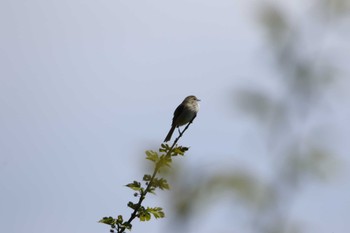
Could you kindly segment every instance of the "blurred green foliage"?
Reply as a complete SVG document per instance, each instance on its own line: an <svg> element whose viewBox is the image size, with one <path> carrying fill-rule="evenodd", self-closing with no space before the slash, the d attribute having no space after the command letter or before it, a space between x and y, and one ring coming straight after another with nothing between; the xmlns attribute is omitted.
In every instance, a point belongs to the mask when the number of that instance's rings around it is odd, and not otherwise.
<svg viewBox="0 0 350 233"><path fill-rule="evenodd" d="M312 38L312 31L303 31L297 20L292 20L282 7L272 4L264 4L260 11L258 21L264 30L267 42L279 79L280 95L276 97L258 87L242 88L234 91L234 104L243 114L251 116L257 122L264 134L264 140L271 156L270 170L273 176L268 178L260 176L252 171L243 171L238 166L232 169L231 173L218 173L208 177L204 175L202 171L191 172L192 178L186 180L177 178L182 172L175 173L173 178L176 182L177 192L170 197L177 217L176 226L184 226L194 217L196 208L204 212L205 207L210 208L211 198L220 201L220 197L231 193L232 199L241 204L248 211L250 231L260 233L304 232L302 227L298 225L298 220L294 221L287 218L291 204L305 184L319 180L324 180L334 171L336 160L332 152L327 147L327 143L314 138L315 134L314 129L307 129L303 124L315 114L313 107L319 104L325 91L337 78L337 70L328 59L328 54L316 53L309 54L305 49L305 37ZM330 16L333 20L338 17L344 17L349 11L349 1L341 0L329 1L321 0L315 2L319 7L314 7L313 15L307 18L315 24L323 24ZM323 48L313 48L313 51L319 51ZM323 38L313 38L318 41ZM185 233L185 227L180 230Z"/></svg>

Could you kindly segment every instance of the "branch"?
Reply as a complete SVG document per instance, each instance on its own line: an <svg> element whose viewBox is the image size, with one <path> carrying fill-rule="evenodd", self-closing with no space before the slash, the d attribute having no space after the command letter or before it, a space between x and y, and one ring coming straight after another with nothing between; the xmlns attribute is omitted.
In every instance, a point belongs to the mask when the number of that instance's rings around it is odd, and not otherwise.
<svg viewBox="0 0 350 233"><path fill-rule="evenodd" d="M136 217L140 217L138 213L139 213L142 207L142 203L146 196L151 190L154 185L154 181L159 170L162 166L167 165L169 165L164 162L161 155L160 159L155 162L155 167L152 175L148 182L147 186L144 190L140 187L137 186L137 190L139 187L140 196L138 201L137 204L133 205L133 211L127 221L123 223L122 218L121 216L118 216L118 219L103 218L108 220L104 221L102 220L99 222L102 222L108 224L112 226L112 228L115 228L115 222L116 224L118 233L124 233L126 228L131 229L131 223ZM196 116L186 125L184 129L174 141L171 147L167 149L167 152L163 158L167 159L171 159L172 153L175 155L179 154L179 152L173 153L175 147L177 143L182 136L188 128L191 123L192 123ZM188 149L189 148L181 147L180 146L179 150L183 152L182 153ZM111 229L111 232L113 232L113 229ZM163 143L162 146L163 148Z"/></svg>

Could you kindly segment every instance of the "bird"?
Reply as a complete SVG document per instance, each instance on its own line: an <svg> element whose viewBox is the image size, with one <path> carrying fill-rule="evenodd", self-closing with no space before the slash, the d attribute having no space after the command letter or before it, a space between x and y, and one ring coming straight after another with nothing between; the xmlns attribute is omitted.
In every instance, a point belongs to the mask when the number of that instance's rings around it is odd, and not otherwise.
<svg viewBox="0 0 350 233"><path fill-rule="evenodd" d="M186 124L193 121L193 120L196 116L199 110L199 103L200 99L193 95L190 95L185 98L182 103L178 106L174 112L172 122L171 128L168 133L164 141L165 142L166 142L170 141L175 128Z"/></svg>

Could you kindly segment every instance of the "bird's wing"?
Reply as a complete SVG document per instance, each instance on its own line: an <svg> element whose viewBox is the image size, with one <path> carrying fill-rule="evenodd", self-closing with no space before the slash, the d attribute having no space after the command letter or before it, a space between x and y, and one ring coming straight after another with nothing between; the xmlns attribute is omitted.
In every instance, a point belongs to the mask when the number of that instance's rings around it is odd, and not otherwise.
<svg viewBox="0 0 350 233"><path fill-rule="evenodd" d="M177 123L175 122L181 114L183 112L184 106L183 104L180 104L176 109L174 112L173 121L172 120L172 125L177 125Z"/></svg>

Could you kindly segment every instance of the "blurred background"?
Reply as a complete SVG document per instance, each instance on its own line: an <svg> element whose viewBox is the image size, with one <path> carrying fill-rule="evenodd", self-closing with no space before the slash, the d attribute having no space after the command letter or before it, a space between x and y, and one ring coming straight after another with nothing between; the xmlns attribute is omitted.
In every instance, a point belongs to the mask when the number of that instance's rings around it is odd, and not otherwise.
<svg viewBox="0 0 350 233"><path fill-rule="evenodd" d="M130 215L126 202L134 200L133 193L123 185L139 179L151 169L145 158L144 151L150 149L156 150L169 130L174 109L188 95L194 94L201 99L201 109L195 121L180 141L181 145L191 147L185 157L177 159L168 176L171 190L147 197L145 206L162 206L167 218L144 222L133 222L133 232L246 233L346 232L350 227L349 137L350 127L349 89L350 33L350 2L345 0L283 1L231 1L227 0L149 1L80 1L6 1L0 3L0 227L2 232L13 233L22 232L109 232L108 226L96 222L105 216Z"/></svg>

